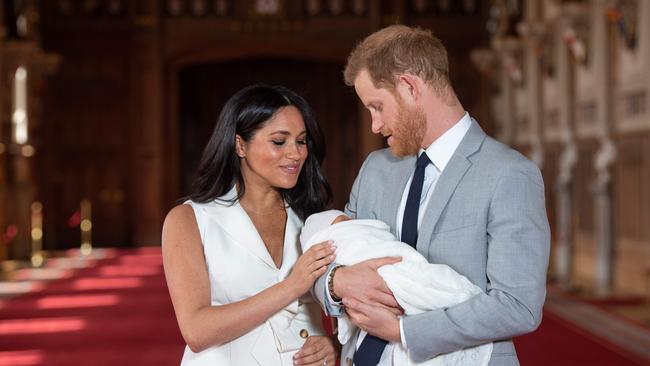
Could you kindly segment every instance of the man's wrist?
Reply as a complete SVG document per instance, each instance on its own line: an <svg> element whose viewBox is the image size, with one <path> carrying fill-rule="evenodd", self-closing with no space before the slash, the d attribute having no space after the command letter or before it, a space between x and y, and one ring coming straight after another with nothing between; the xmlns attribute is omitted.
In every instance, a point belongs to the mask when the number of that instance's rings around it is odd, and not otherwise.
<svg viewBox="0 0 650 366"><path fill-rule="evenodd" d="M404 332L404 327L403 320L404 322L404 317L400 317L399 320L400 339L400 341L403 347L406 349L408 348L406 342L406 338Z"/></svg>
<svg viewBox="0 0 650 366"><path fill-rule="evenodd" d="M329 274L327 279L327 283L329 294L331 298L334 302L340 303L343 299L337 295L334 290L334 276L337 270L345 266L341 265L340 265L333 267Z"/></svg>

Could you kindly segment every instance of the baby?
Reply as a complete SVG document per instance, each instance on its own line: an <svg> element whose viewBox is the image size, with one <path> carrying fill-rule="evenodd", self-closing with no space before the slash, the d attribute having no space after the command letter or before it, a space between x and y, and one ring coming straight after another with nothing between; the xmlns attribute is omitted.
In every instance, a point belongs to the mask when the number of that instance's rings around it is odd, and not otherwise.
<svg viewBox="0 0 650 366"><path fill-rule="evenodd" d="M303 253L314 244L332 239L336 244L336 263L343 265L352 265L370 259L384 257L402 257L402 261L397 263L380 267L377 271L384 280L407 315L416 314L435 309L447 307L460 303L481 292L481 289L446 265L429 263L419 252L407 244L397 241L387 224L379 220L363 219L353 220L337 209L310 215L306 220L300 236ZM492 350L492 342L439 356L418 365L488 365ZM338 338L342 345L349 340L357 329L346 317L338 318ZM393 349L393 365L414 365L408 356L408 351L399 344ZM366 333L361 331L358 340L362 339Z"/></svg>

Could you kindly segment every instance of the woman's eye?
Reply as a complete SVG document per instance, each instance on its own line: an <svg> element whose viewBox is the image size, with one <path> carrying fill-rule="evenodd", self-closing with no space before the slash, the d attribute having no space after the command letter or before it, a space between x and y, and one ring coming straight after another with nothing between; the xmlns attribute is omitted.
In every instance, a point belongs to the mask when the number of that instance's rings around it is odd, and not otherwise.
<svg viewBox="0 0 650 366"><path fill-rule="evenodd" d="M284 144L285 142L286 141L273 140L272 143L277 146L280 146Z"/></svg>
<svg viewBox="0 0 650 366"><path fill-rule="evenodd" d="M305 140L298 140L297 143L301 145L306 145L307 143L307 141Z"/></svg>

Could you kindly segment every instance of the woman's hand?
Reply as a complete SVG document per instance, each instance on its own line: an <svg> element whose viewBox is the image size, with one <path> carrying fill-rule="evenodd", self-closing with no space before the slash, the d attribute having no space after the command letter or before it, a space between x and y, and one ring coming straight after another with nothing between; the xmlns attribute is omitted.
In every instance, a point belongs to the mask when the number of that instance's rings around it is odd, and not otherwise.
<svg viewBox="0 0 650 366"><path fill-rule="evenodd" d="M297 296L301 296L311 288L316 279L323 275L326 271L328 266L335 258L334 252L336 247L331 240L313 246L299 257L287 279L297 291Z"/></svg>
<svg viewBox="0 0 650 366"><path fill-rule="evenodd" d="M338 344L333 337L323 336L310 336L306 341L302 347L293 357L294 365L306 365L321 366L326 365L335 366L338 355Z"/></svg>

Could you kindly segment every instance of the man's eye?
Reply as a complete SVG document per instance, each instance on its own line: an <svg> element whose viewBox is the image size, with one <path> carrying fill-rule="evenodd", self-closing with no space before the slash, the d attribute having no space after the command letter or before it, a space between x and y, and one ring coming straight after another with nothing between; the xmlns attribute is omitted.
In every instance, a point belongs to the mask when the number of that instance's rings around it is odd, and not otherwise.
<svg viewBox="0 0 650 366"><path fill-rule="evenodd" d="M271 142L275 145L280 146L284 144L286 142L284 141L274 140Z"/></svg>

